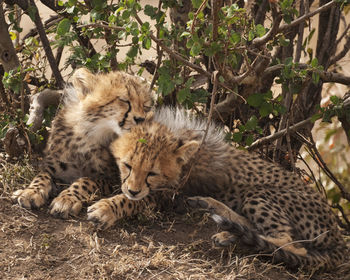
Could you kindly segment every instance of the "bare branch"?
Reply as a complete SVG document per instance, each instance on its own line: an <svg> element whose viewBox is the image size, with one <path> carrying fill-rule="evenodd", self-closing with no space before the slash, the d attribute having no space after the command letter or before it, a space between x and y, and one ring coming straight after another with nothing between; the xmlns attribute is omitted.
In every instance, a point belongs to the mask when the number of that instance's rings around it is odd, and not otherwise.
<svg viewBox="0 0 350 280"><path fill-rule="evenodd" d="M35 13L35 19L34 21L38 31L39 36L41 41L46 55L52 71L57 83L57 86L62 89L64 87L65 83L63 79L56 63L56 61L51 48L50 43L48 39L42 22L40 16L39 12L35 3L34 0L30 0L30 2L31 6L35 7L36 12Z"/></svg>
<svg viewBox="0 0 350 280"><path fill-rule="evenodd" d="M346 85L350 85L350 77L340 73L324 71L314 71L320 75L320 77L324 83L330 83L328 82L338 83ZM277 76L280 72L285 66L282 64L278 64L269 67L265 70L262 79L264 79L271 76ZM298 69L306 69L310 67L310 65L302 63L298 64Z"/></svg>
<svg viewBox="0 0 350 280"><path fill-rule="evenodd" d="M0 58L0 63L3 65L5 72L9 72L11 70L15 69L20 66L20 64L15 50L10 37L8 30L8 26L5 20L2 4L0 4Z"/></svg>
<svg viewBox="0 0 350 280"><path fill-rule="evenodd" d="M92 23L88 24L85 24L79 25L76 27L81 28L85 28L83 27L87 28L91 27L98 28L109 29L119 31L124 31L125 29L124 27L114 26L112 26L100 23Z"/></svg>
<svg viewBox="0 0 350 280"><path fill-rule="evenodd" d="M346 41L345 43L342 51L338 54L331 58L329 62L329 65L332 65L339 61L341 59L349 52L350 48L350 36L348 36L346 37ZM349 26L350 28L350 25Z"/></svg>
<svg viewBox="0 0 350 280"><path fill-rule="evenodd" d="M337 1L333 0L309 13L302 16L296 19L289 24L283 24L283 25L279 27L278 32L282 32L295 26L299 25L299 24L307 19L308 19L317 14L327 10L333 6L336 2Z"/></svg>
<svg viewBox="0 0 350 280"><path fill-rule="evenodd" d="M279 138L284 136L287 132L287 128L285 128L276 133L273 134L259 139L254 142L249 146L246 147L247 150L250 151L254 150L260 147L265 144L269 143ZM311 117L298 123L289 127L288 128L289 132L293 132L298 130L309 124L311 121Z"/></svg>
<svg viewBox="0 0 350 280"><path fill-rule="evenodd" d="M53 105L57 107L60 101L62 95L62 91L60 90L56 90L46 89L36 94L31 97L31 105L29 111L29 117L27 123L27 125L31 125L30 128L31 131L36 132L41 127L43 119L44 119L44 111L48 106Z"/></svg>
<svg viewBox="0 0 350 280"><path fill-rule="evenodd" d="M282 14L277 11L277 7L275 3L274 2L270 2L270 8L271 6L273 20L272 27L264 36L257 38L255 38L252 42L252 46L255 47L259 47L265 44L275 36L279 31L279 26L282 19Z"/></svg>

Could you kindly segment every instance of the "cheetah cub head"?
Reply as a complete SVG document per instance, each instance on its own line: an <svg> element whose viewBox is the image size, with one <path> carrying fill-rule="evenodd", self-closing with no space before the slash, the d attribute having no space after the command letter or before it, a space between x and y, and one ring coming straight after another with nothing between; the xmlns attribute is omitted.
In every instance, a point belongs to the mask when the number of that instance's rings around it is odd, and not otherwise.
<svg viewBox="0 0 350 280"><path fill-rule="evenodd" d="M150 92L146 83L139 78L123 72L112 72L105 74L93 74L84 68L76 70L72 78L73 90L74 98L79 106L71 108L68 118L72 121L79 120L80 126L78 128L95 135L102 135L111 131L111 130L118 135L130 130L133 126L144 121L151 109L153 104Z"/></svg>
<svg viewBox="0 0 350 280"><path fill-rule="evenodd" d="M182 177L182 172L183 168L195 154L199 146L199 141L186 141L179 139L173 135L167 127L155 122L147 121L139 126L133 127L130 132L126 133L114 141L110 146L112 153L115 158L120 170L120 175L122 183L122 191L130 200L139 200L145 197L151 192L156 191L173 190L172 188L178 186Z"/></svg>

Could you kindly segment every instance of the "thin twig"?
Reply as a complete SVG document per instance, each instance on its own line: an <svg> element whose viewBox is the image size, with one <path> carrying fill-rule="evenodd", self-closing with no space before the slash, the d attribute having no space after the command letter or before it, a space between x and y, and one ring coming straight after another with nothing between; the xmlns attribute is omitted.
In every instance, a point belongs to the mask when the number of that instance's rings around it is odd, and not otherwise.
<svg viewBox="0 0 350 280"><path fill-rule="evenodd" d="M288 116L287 120L286 129L286 135L287 145L289 156L291 163L293 171L295 172L296 170L295 164L293 150L292 152L291 146L290 135L289 126L289 122L290 120Z"/></svg>
<svg viewBox="0 0 350 280"><path fill-rule="evenodd" d="M252 145L245 147L248 151L254 150L258 148L267 143L269 143L285 135L287 131L286 127L285 129L280 130L280 131L273 134L259 139L252 143ZM288 128L290 132L293 132L307 125L311 122L312 118L311 117L309 118L291 126Z"/></svg>
<svg viewBox="0 0 350 280"><path fill-rule="evenodd" d="M218 77L218 71L214 71L212 79L213 81L213 89L211 99L210 108L208 116L207 125L205 130L200 144L195 156L193 156L192 161L190 165L189 170L186 175L182 178L181 182L177 188L177 189L181 189L186 183L188 180L191 173L193 167L198 157L197 156L199 153L204 143L208 133L211 124L213 113L215 101L216 93L217 95L218 84L218 80L217 75Z"/></svg>
<svg viewBox="0 0 350 280"><path fill-rule="evenodd" d="M63 79L56 63L56 61L51 48L50 43L48 39L42 22L40 16L38 9L34 1L35 0L30 0L30 5L34 7L35 9L35 16L34 21L37 28L40 39L42 43L43 47L44 50L50 65L50 67L55 77L57 84L58 87L62 89L64 87L65 83Z"/></svg>
<svg viewBox="0 0 350 280"><path fill-rule="evenodd" d="M207 0L203 0L202 4L200 6L196 12L194 13L192 22L191 27L191 32L192 36L194 34L194 30L197 18L199 14L204 8L207 2Z"/></svg>
<svg viewBox="0 0 350 280"><path fill-rule="evenodd" d="M339 61L341 59L349 52L350 48L350 36L347 36L346 39L346 41L344 45L343 50L336 55L330 59L329 64L330 65L332 65ZM350 28L350 23L349 26Z"/></svg>
<svg viewBox="0 0 350 280"><path fill-rule="evenodd" d="M97 28L110 29L118 31L125 31L125 29L124 27L114 26L98 23L91 23L89 24L85 24L79 25L76 27L81 28L87 28L92 27Z"/></svg>
<svg viewBox="0 0 350 280"><path fill-rule="evenodd" d="M252 41L252 45L255 47L259 47L265 44L275 36L279 31L279 25L282 20L282 14L277 11L277 6L274 2L270 1L270 5L272 13L273 20L272 27L264 36L257 38L256 38Z"/></svg>
<svg viewBox="0 0 350 280"><path fill-rule="evenodd" d="M296 19L289 24L285 24L279 27L278 32L282 32L293 27L298 25L305 20L317 14L327 10L333 6L336 2L337 1L333 0L311 12L306 14Z"/></svg>
<svg viewBox="0 0 350 280"><path fill-rule="evenodd" d="M300 61L302 48L304 32L304 28L305 24L304 21L300 23L298 33L298 38L296 46L295 58L294 60L295 62L299 62ZM301 0L300 3L300 9L299 7L300 14L301 16L305 14L305 5L304 0Z"/></svg>

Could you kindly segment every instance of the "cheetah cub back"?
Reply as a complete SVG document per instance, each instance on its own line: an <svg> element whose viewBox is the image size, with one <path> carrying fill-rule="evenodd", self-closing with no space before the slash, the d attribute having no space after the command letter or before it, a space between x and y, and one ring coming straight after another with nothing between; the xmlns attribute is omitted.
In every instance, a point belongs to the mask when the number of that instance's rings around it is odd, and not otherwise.
<svg viewBox="0 0 350 280"><path fill-rule="evenodd" d="M109 150L109 145L112 140L128 131L134 126L144 121L152 106L152 99L147 85L137 77L121 72L113 72L106 74L93 74L86 69L77 69L72 78L73 86L66 89L62 107L53 121L40 174L36 176L27 188L14 192L13 199L26 208L39 208L47 202L50 196L57 196L50 205L50 213L57 216L66 218L70 215L78 214L84 202L88 202L96 196L110 192L114 186L119 183L118 170ZM56 187L56 182L68 184L69 187L64 190Z"/></svg>
<svg viewBox="0 0 350 280"><path fill-rule="evenodd" d="M207 125L207 121L192 117L177 109L164 108L155 113L153 121L148 121L131 129L131 131L112 142L111 149L120 169L123 193L108 199L101 200L88 208L88 219L104 227L110 226L118 219L126 215L134 215L144 209L145 204L153 206L170 202L169 198L176 192L188 197L188 203L194 207L199 207L208 211L224 231L213 236L214 243L224 246L238 240L253 247L255 251L270 254L275 262L283 262L290 266L299 266L332 268L343 261L346 247L338 228L335 218L330 207L320 194L301 180L297 175L287 171L272 163L262 160L258 156L234 148L224 141L224 135L221 129L211 123L204 143L202 139Z"/></svg>

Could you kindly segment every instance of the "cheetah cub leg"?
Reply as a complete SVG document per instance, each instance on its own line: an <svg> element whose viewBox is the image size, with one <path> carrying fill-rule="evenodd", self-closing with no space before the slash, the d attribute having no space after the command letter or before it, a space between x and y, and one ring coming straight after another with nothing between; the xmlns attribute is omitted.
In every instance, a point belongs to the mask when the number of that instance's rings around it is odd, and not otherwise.
<svg viewBox="0 0 350 280"><path fill-rule="evenodd" d="M223 231L213 235L211 238L213 242L216 247L225 247L229 246L229 245L237 242L237 237L233 234L227 231Z"/></svg>
<svg viewBox="0 0 350 280"><path fill-rule="evenodd" d="M133 200L129 200L124 194L119 194L109 198L100 200L88 208L88 220L94 223L98 228L105 229L110 227L118 220L128 216L133 216L137 214L142 212L146 207L154 208L156 204L155 203L152 197L149 196L141 200L137 201Z"/></svg>
<svg viewBox="0 0 350 280"><path fill-rule="evenodd" d="M246 217L239 215L223 203L209 197L190 197L189 202L190 206L203 208L212 214L213 220L222 228L241 240L245 243L257 247L257 249L266 250L272 252L279 248L283 250L291 252L296 255L303 256L307 255L307 250L300 244L294 241L291 233L292 231L290 226L288 226L288 221L281 216L276 229L266 231L266 232L258 230L265 227L269 227L270 223L266 218L260 221L258 211L254 214L250 214ZM213 236L214 243L218 243L220 245L225 245L232 237L225 233L220 233ZM243 207L242 212L248 212ZM264 203L261 203L260 207L264 207ZM271 214L275 210L270 208ZM247 207L251 207L248 204Z"/></svg>
<svg viewBox="0 0 350 280"><path fill-rule="evenodd" d="M252 229L253 227L249 220L233 211L228 206L221 202L213 198L209 197L205 197L195 196L196 197L192 197L188 198L188 202L191 207L196 208L201 208L207 211L212 214L212 218L216 221L216 216L220 216L246 227Z"/></svg>
<svg viewBox="0 0 350 280"><path fill-rule="evenodd" d="M30 209L34 209L39 208L45 204L48 200L50 195L54 188L54 184L52 178L49 173L45 172L41 172L34 178L28 187L22 190L18 190L14 192L11 198L19 203L19 205L25 208Z"/></svg>
<svg viewBox="0 0 350 280"><path fill-rule="evenodd" d="M197 208L201 208L211 213L213 219L223 228L227 227L229 225L225 225L224 220L231 221L240 226L243 232L243 227L247 228L252 229L251 223L244 217L231 210L230 208L223 203L214 199L210 197L203 197L197 196L188 198L188 202L191 207ZM215 246L219 246L220 247L229 245L236 242L241 233L239 231L237 235L231 232L227 231L223 231L215 234L211 237Z"/></svg>
<svg viewBox="0 0 350 280"><path fill-rule="evenodd" d="M80 178L73 183L66 189L59 194L52 202L50 206L50 214L54 215L54 216L66 219L69 215L76 216L81 210L83 204L93 200L100 195L99 188L97 184L93 181L86 177L82 177L84 178Z"/></svg>

